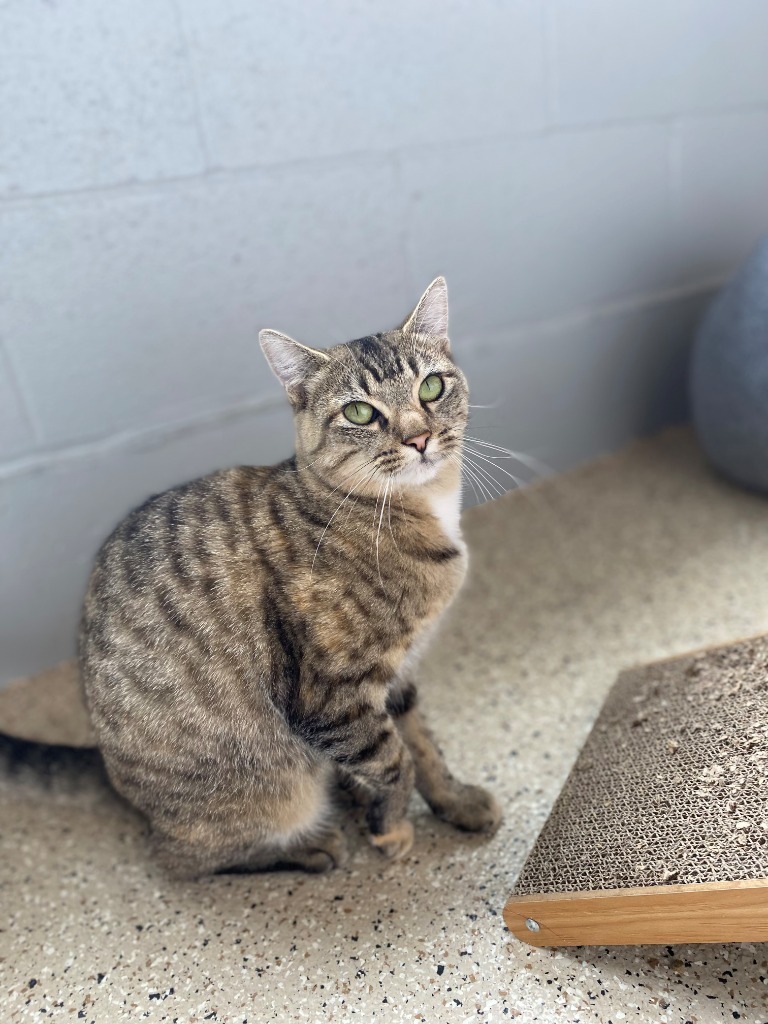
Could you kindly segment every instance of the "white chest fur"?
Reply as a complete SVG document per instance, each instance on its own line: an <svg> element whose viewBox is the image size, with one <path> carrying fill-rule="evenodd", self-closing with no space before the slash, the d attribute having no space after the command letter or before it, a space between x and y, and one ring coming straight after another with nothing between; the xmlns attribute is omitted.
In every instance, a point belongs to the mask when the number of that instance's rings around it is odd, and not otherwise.
<svg viewBox="0 0 768 1024"><path fill-rule="evenodd" d="M443 488L425 496L431 511L437 521L437 525L441 533L465 556L466 546L461 534L460 523L461 488ZM398 672L401 679L405 679L414 671L419 660L435 632L445 610L445 605L431 621L422 623L421 629L417 632ZM460 576L456 581L457 587L461 581ZM467 566L465 557L462 565Z"/></svg>
<svg viewBox="0 0 768 1024"><path fill-rule="evenodd" d="M429 499L432 511L443 531L453 543L464 548L460 528L460 508L461 492L459 487L454 490L447 490L431 495Z"/></svg>

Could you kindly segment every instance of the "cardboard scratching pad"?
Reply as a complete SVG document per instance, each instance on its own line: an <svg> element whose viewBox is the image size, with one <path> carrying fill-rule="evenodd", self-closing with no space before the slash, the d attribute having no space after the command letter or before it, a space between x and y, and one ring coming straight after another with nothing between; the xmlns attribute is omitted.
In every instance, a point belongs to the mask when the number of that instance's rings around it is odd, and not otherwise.
<svg viewBox="0 0 768 1024"><path fill-rule="evenodd" d="M522 870L503 916L515 936L537 946L646 943L768 941L768 637L763 636L624 671L618 678Z"/></svg>

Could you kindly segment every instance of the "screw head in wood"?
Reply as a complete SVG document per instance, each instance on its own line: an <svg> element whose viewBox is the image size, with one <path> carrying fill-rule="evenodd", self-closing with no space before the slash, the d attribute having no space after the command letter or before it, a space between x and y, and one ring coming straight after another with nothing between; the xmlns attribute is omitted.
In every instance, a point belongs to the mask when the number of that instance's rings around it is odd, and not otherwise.
<svg viewBox="0 0 768 1024"><path fill-rule="evenodd" d="M539 923L535 920L531 918L527 918L525 921L525 925L528 930L532 932L539 932L540 928Z"/></svg>

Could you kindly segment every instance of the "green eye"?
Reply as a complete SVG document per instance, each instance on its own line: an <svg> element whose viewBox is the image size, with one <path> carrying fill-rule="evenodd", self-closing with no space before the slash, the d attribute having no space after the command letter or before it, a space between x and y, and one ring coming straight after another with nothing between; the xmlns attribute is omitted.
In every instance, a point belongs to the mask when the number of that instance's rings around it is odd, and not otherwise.
<svg viewBox="0 0 768 1024"><path fill-rule="evenodd" d="M345 417L354 424L363 425L369 424L374 418L376 411L370 404L363 402L353 402L346 405L343 411Z"/></svg>
<svg viewBox="0 0 768 1024"><path fill-rule="evenodd" d="M422 382L419 389L419 397L421 401L428 402L436 400L443 393L444 385L442 378L436 374L429 374Z"/></svg>

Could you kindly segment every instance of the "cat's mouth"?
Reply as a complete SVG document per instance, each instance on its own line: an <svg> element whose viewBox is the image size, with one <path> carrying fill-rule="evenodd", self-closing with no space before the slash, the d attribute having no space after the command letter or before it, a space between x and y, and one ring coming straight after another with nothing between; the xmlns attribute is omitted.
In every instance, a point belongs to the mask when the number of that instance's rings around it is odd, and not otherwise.
<svg viewBox="0 0 768 1024"><path fill-rule="evenodd" d="M415 459L411 459L403 466L391 474L394 478L403 483L414 485L422 485L432 480L445 460L445 456L437 452L425 453Z"/></svg>

